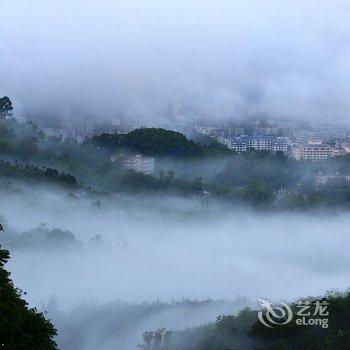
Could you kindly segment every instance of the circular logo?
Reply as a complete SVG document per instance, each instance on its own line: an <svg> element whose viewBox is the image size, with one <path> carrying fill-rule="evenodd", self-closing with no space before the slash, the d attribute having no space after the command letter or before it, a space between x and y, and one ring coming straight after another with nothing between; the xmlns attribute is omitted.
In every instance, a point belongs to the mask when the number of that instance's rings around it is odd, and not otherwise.
<svg viewBox="0 0 350 350"><path fill-rule="evenodd" d="M259 298L258 300L261 305L265 310L258 312L258 318L261 323L265 326L269 328L274 328L274 326L279 326L288 324L293 318L293 313L289 305L282 302L278 303L282 306L273 306L271 302Z"/></svg>

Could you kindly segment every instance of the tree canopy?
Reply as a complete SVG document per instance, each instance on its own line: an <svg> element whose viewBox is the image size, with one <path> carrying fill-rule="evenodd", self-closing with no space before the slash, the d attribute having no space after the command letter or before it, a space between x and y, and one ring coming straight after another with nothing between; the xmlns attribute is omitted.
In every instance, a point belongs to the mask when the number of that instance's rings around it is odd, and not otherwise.
<svg viewBox="0 0 350 350"><path fill-rule="evenodd" d="M91 138L88 142L100 147L106 148L113 152L120 150L128 150L132 152L137 152L145 155L161 157L186 158L199 157L209 155L215 155L231 153L228 149L215 142L213 142L208 145L203 145L188 139L186 136L179 132L160 128L139 128L125 134L120 134L116 133L112 134L105 133Z"/></svg>
<svg viewBox="0 0 350 350"><path fill-rule="evenodd" d="M0 98L0 117L4 118L5 117L9 115L13 109L13 107L12 102L8 96L3 96L5 97Z"/></svg>
<svg viewBox="0 0 350 350"><path fill-rule="evenodd" d="M25 350L29 349L46 350L53 350L57 349L56 343L53 339L56 334L56 330L50 321L45 318L44 314L39 312L34 308L30 308L27 302L21 298L22 291L14 287L13 283L10 277L10 273L4 268L5 263L9 260L10 256L9 251L2 249L0 245L0 347L4 349L13 350Z"/></svg>

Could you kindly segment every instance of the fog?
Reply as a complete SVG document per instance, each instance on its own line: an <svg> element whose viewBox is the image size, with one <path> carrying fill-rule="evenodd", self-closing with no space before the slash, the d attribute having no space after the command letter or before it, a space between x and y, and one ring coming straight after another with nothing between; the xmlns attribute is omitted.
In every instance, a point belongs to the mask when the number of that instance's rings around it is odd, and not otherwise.
<svg viewBox="0 0 350 350"><path fill-rule="evenodd" d="M178 330L214 321L217 315L236 312L246 304L254 304L257 298L293 301L299 297L323 295L329 289L346 290L349 286L350 274L348 268L350 261L348 250L350 239L348 233L350 217L342 212L332 214L320 213L315 214L256 212L212 202L204 209L201 200L172 197L112 195L99 198L102 208L91 206L93 200L83 193L74 198L68 192L32 187L23 192L4 194L0 206L0 214L7 219L6 228L23 232L38 226L39 222L46 223L48 228L59 228L72 231L80 244L68 246L23 245L11 249L11 259L8 265L15 284L27 292L25 298L34 306L43 307L59 329L59 343L63 349L108 349L113 348L134 349L144 331L160 327ZM184 298L194 300L222 300L202 305L186 305L156 304L162 302L180 301ZM99 233L103 238L95 242L90 239ZM237 296L244 296L248 300L237 303Z"/></svg>
<svg viewBox="0 0 350 350"><path fill-rule="evenodd" d="M3 158L14 160L13 168L1 182L0 222L6 229L0 233L0 244L12 253L7 267L15 285L26 292L21 296L48 316L58 330L57 343L62 350L133 349L141 342L143 332L163 327L175 331L215 322L217 315L237 313L246 306L257 307L257 299L292 302L302 297L323 295L331 289L346 291L349 287L349 213L336 208L347 208L347 192L337 193L342 183L322 201L311 201L304 212L304 205L283 205L283 190L292 188L297 200L303 200L302 182L315 184L316 167L294 164L294 169L273 164L270 172L267 158L248 158L191 160L157 159L157 170L172 171L161 195L147 193L147 178L143 194L129 194L138 189L138 183L124 181L124 174L109 163L110 155L92 145L65 144L56 148L56 141L44 142L28 156L21 153L32 127L21 125L13 139L10 130L4 127ZM46 121L52 127L55 120L68 122L77 116L126 122L133 121L132 126L162 126L181 131L182 122L209 120L216 123L263 117L348 123L350 108L350 4L340 0L331 1L225 0L210 1L110 0L0 0L0 96L9 96L14 104L14 117ZM260 171L265 184L274 186L253 201L247 194L244 204L238 191L247 189L251 179L260 179ZM341 181L348 177L346 160L322 165L335 175L341 167ZM73 189L71 178L55 176L42 165L67 172L76 177L79 185ZM23 172L18 162L37 165L35 177ZM259 206L259 199L268 200L270 192L276 195L276 206ZM227 189L233 200L219 198ZM206 187L198 186L196 177L201 177ZM48 180L62 187L43 185ZM334 204L332 212L326 212L327 204Z"/></svg>
<svg viewBox="0 0 350 350"><path fill-rule="evenodd" d="M69 117L77 111L83 111L101 117L137 117L144 123L161 123L174 116L192 120L196 117L207 117L225 120L259 115L280 116L318 120L346 120L349 110L349 34L350 5L343 1L297 1L290 2L273 0L261 1L240 1L218 0L214 5L208 1L128 1L90 0L86 1L0 0L1 19L0 26L0 95L9 95L15 100L17 116L44 112L61 117Z"/></svg>

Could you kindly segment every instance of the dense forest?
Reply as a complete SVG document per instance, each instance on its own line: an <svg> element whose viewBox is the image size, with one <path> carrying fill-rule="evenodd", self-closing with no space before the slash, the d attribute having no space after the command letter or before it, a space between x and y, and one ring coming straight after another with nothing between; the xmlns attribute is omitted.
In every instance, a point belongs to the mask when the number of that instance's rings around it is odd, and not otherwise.
<svg viewBox="0 0 350 350"><path fill-rule="evenodd" d="M233 350L237 349L244 350L314 350L318 349L325 350L341 350L350 348L350 294L331 293L325 297L320 299L315 298L312 302L319 301L327 302L329 314L328 327L304 325L303 326L296 324L295 317L286 325L268 328L260 323L257 318L258 311L245 308L236 315L227 315L219 316L214 324L205 325L198 328L193 328L179 332L174 332L164 329L144 332L144 343L139 345L142 350ZM297 307L294 303L291 307L295 316ZM315 305L310 308L311 316L315 311Z"/></svg>
<svg viewBox="0 0 350 350"><path fill-rule="evenodd" d="M178 132L159 128L140 128L125 134L103 134L94 136L86 142L101 147L103 147L112 152L117 152L123 150L140 153L144 155L159 157L182 158L196 158L214 156L220 156L232 154L226 147L215 141L207 143L197 143L189 139L184 135Z"/></svg>

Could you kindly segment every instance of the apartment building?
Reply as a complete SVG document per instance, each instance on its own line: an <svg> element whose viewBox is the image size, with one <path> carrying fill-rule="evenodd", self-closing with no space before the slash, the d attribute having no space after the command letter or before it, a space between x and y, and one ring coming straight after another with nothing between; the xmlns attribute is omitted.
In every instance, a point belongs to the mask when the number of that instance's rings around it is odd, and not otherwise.
<svg viewBox="0 0 350 350"><path fill-rule="evenodd" d="M335 140L342 140L346 138L347 134L347 129L343 127L319 127L312 130L306 130L308 129L300 130L294 130L293 134L296 142L301 143L305 143L312 139L318 139L324 142L329 142Z"/></svg>
<svg viewBox="0 0 350 350"><path fill-rule="evenodd" d="M232 144L232 149L238 152L244 152L250 149L254 149L259 151L264 150L270 151L274 152L281 151L285 153L288 151L289 143L288 138L268 136L255 135L257 136L244 136L233 139Z"/></svg>
<svg viewBox="0 0 350 350"><path fill-rule="evenodd" d="M333 156L334 152L333 148L329 145L325 144L320 140L311 140L307 143L296 147L292 150L293 157L298 160L308 160L315 161L329 158L329 157Z"/></svg>

